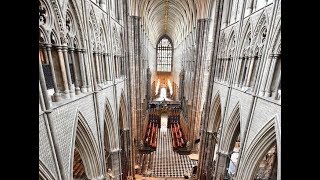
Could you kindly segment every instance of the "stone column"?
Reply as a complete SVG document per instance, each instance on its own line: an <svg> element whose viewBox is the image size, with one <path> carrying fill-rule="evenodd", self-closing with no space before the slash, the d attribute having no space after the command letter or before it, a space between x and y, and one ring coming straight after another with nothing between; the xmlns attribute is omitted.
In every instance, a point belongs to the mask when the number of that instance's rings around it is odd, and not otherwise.
<svg viewBox="0 0 320 180"><path fill-rule="evenodd" d="M229 59L227 58L225 58L225 69L224 80L226 83L228 79L227 78L230 73L229 70L228 66L229 68Z"/></svg>
<svg viewBox="0 0 320 180"><path fill-rule="evenodd" d="M227 81L231 86L232 80L232 78L234 74L235 60L235 58L231 57L227 60L229 60L229 67L230 65L229 70L229 74L227 75L228 81Z"/></svg>
<svg viewBox="0 0 320 180"><path fill-rule="evenodd" d="M71 61L73 65L74 72L75 84L74 82L75 86L75 94L78 95L80 94L80 89L77 75L79 74L78 69L76 65L76 61L74 55L74 48L70 47L72 48L69 48L70 53L71 57Z"/></svg>
<svg viewBox="0 0 320 180"><path fill-rule="evenodd" d="M248 74L247 78L245 82L246 82L246 86L249 87L250 86L250 82L252 74L253 66L255 59L255 58L256 57L253 56L249 57L249 63Z"/></svg>
<svg viewBox="0 0 320 180"><path fill-rule="evenodd" d="M227 161L231 160L230 159L228 154L224 154L220 152L217 152L218 156L216 168L215 177L216 177L215 179L217 180L224 179L225 175L224 177L225 174Z"/></svg>
<svg viewBox="0 0 320 180"><path fill-rule="evenodd" d="M235 70L235 85L236 87L240 87L240 74L241 70L242 58L244 57L238 57L238 59L237 57L238 61L236 61Z"/></svg>
<svg viewBox="0 0 320 180"><path fill-rule="evenodd" d="M100 68L98 56L98 52L93 52L94 56L94 58L95 66L92 68L96 68L93 70L96 72L97 84L100 84L101 82L100 72Z"/></svg>
<svg viewBox="0 0 320 180"><path fill-rule="evenodd" d="M68 57L68 47L66 46L62 46L62 50L64 58L66 71L67 79L69 90L70 97L73 98L75 96L74 89L74 85L72 83L71 75L70 71L70 67Z"/></svg>
<svg viewBox="0 0 320 180"><path fill-rule="evenodd" d="M193 129L190 134L188 139L189 139L191 143L192 151L196 151L196 147L194 144L195 137L198 135L201 116L200 114L202 109L201 108L201 99L203 91L202 89L203 85L204 74L205 60L206 55L208 38L207 39L209 28L209 24L210 20L208 19L199 19L197 23L197 49L195 55L195 69L193 78L192 91L192 99L191 122L190 120L191 129Z"/></svg>
<svg viewBox="0 0 320 180"><path fill-rule="evenodd" d="M222 81L222 73L223 69L222 60L224 58L219 58L218 61L218 80L221 81Z"/></svg>
<svg viewBox="0 0 320 180"><path fill-rule="evenodd" d="M54 101L58 102L61 101L61 95L57 86L57 82L55 72L54 65L52 60L51 47L53 47L49 44L45 44L46 49L46 53L44 54L47 54L48 59L50 66L51 71L53 80L54 92L53 97Z"/></svg>
<svg viewBox="0 0 320 180"><path fill-rule="evenodd" d="M105 53L105 57L106 67L106 80L109 81L111 80L110 70L109 55L108 53Z"/></svg>
<svg viewBox="0 0 320 180"><path fill-rule="evenodd" d="M80 74L81 80L81 92L87 92L87 87L86 87L87 85L85 70L84 66L83 55L84 50L79 49L75 50L77 51L79 59Z"/></svg>
<svg viewBox="0 0 320 180"><path fill-rule="evenodd" d="M139 132L143 132L142 126L143 126L141 111L142 110L141 103L141 77L140 73L141 73L140 69L141 63L141 57L140 24L139 26L141 17L135 16L130 16L130 24L129 29L131 29L129 36L130 40L130 45L129 49L130 55L129 67L130 67L131 86L132 102L132 122L135 127L133 127L134 131L134 136L136 136L136 142L135 146L139 147L139 145L143 137L143 135Z"/></svg>
<svg viewBox="0 0 320 180"><path fill-rule="evenodd" d="M244 72L243 75L245 76L243 81L242 84L244 86L246 86L248 78L249 78L250 65L251 61L250 62L251 58L252 57L248 56L247 55L244 68ZM246 67L246 72L245 70Z"/></svg>
<svg viewBox="0 0 320 180"><path fill-rule="evenodd" d="M43 72L42 65L40 57L40 53L39 56L39 76L40 84L42 91L43 98L45 103L45 107L46 109L50 109L51 107L51 103L49 99L48 92L47 94L47 89L45 81L44 73ZM41 97L41 94L40 95Z"/></svg>
<svg viewBox="0 0 320 180"><path fill-rule="evenodd" d="M243 63L243 66L241 66L240 77L240 84L239 82L240 86L241 88L242 86L243 88L246 77L246 74L245 69L248 59L248 57L247 55L242 63ZM245 76L244 78L242 77Z"/></svg>
<svg viewBox="0 0 320 180"><path fill-rule="evenodd" d="M87 87L87 91L89 92L93 90L92 89L91 74L90 71L93 71L94 73L94 69L91 70L90 68L90 64L89 59L86 59L85 56L86 50L84 49L82 49L83 60L84 64L84 69L86 74L85 78L86 77L87 86L85 87ZM91 53L90 53L88 57L91 57L92 59ZM93 76L94 78L92 79L95 79L95 77Z"/></svg>
<svg viewBox="0 0 320 180"><path fill-rule="evenodd" d="M102 60L102 53L100 52L98 52L98 57L100 69L101 84L103 84L105 82L104 77L104 66Z"/></svg>
<svg viewBox="0 0 320 180"><path fill-rule="evenodd" d="M112 170L115 177L114 176L114 180L120 180L121 178L121 164L120 166L121 161L120 152L121 154L121 149L117 149L115 150L111 150L110 153Z"/></svg>
<svg viewBox="0 0 320 180"><path fill-rule="evenodd" d="M214 71L215 71L215 75L214 80L218 80L218 72L217 74L218 70L219 66L218 67L219 58L217 58L216 61Z"/></svg>
<svg viewBox="0 0 320 180"><path fill-rule="evenodd" d="M278 55L274 54L271 55L270 70L269 68L266 84L265 92L265 96L270 97L271 93L271 87L272 81L274 74L275 67L277 59L278 59Z"/></svg>
<svg viewBox="0 0 320 180"><path fill-rule="evenodd" d="M107 53L101 53L102 63L103 71L104 83L108 82L107 81L107 70L106 61L105 54Z"/></svg>
<svg viewBox="0 0 320 180"><path fill-rule="evenodd" d="M60 67L61 72L62 76L63 85L64 91L64 93L62 94L65 99L70 99L70 96L68 83L66 69L64 58L62 51L61 52L62 47L60 46L56 46L58 54Z"/></svg>
<svg viewBox="0 0 320 180"><path fill-rule="evenodd" d="M281 71L280 71L278 76L279 76L276 81L276 86L274 92L272 92L272 96L273 98L278 100L279 98L278 97L279 93L278 92L281 80Z"/></svg>
<svg viewBox="0 0 320 180"><path fill-rule="evenodd" d="M256 92L256 89L259 87L256 85L258 81L257 77L258 79L258 72L260 72L262 68L262 64L261 57L262 57L261 55L257 55L256 58L255 62L256 61L257 61L256 65L256 69L254 73L255 73L254 75L254 79L250 81L253 81L252 89L253 88L252 92Z"/></svg>

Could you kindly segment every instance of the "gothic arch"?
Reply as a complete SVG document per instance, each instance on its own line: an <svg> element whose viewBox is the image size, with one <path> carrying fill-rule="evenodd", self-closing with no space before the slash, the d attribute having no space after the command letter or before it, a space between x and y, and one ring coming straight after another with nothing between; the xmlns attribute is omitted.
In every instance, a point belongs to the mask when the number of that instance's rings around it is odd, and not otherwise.
<svg viewBox="0 0 320 180"><path fill-rule="evenodd" d="M104 120L105 128L104 133L106 136L104 137L108 138L103 141L108 141L108 143L106 143L107 147L104 147L108 150L111 150L118 149L119 145L118 140L119 140L115 130L114 122L114 115L113 115L111 106L108 100L106 100L104 115ZM105 132L106 131L108 132Z"/></svg>
<svg viewBox="0 0 320 180"><path fill-rule="evenodd" d="M69 175L70 179L74 178L73 177L73 169L74 151L75 147L79 151L85 170L87 177L91 179L97 177L102 174L102 169L101 160L100 162L101 157L99 153L99 149L96 141L95 140L94 136L87 122L82 114L79 110L77 110L76 119L75 119L73 136L72 140L71 157L69 163L70 174Z"/></svg>
<svg viewBox="0 0 320 180"><path fill-rule="evenodd" d="M260 16L255 27L253 31L254 35L253 33L253 43L254 47L258 46L259 44L258 40L260 40L260 35L261 35L263 30L266 29L268 32L267 26L268 28L269 21L268 23L267 15L265 11L264 9Z"/></svg>
<svg viewBox="0 0 320 180"><path fill-rule="evenodd" d="M48 37L46 32L42 26L40 26L39 29L39 42L44 41L41 43L49 43L50 41Z"/></svg>
<svg viewBox="0 0 320 180"><path fill-rule="evenodd" d="M237 178L235 179L244 179L253 180L255 171L256 170L259 163L263 156L270 148L270 147L276 143L279 148L278 140L277 136L280 136L277 133L276 127L276 123L278 116L275 116L261 129L255 137L250 144L251 145L246 146L245 151L240 160L239 168L237 174ZM278 156L281 157L278 148L277 150ZM280 158L278 158L278 165L280 162Z"/></svg>
<svg viewBox="0 0 320 180"><path fill-rule="evenodd" d="M63 14L59 4L58 0L50 0L52 5L53 13L54 11L56 23L55 24L56 28L59 33L62 43L64 43L65 39L65 28L66 30L65 24L63 18Z"/></svg>
<svg viewBox="0 0 320 180"><path fill-rule="evenodd" d="M222 117L220 116L222 115L221 108L221 101L220 94L218 91L213 100L213 105L211 109L210 110L209 118L207 124L207 132L217 132L220 126Z"/></svg>
<svg viewBox="0 0 320 180"><path fill-rule="evenodd" d="M65 16L66 18L68 13L72 16L74 28L75 28L74 31L75 32L69 33L72 38L79 37L77 38L79 43L79 45L78 43L79 48L83 48L84 46L83 28L84 29L81 25L82 24L81 20L79 11L80 12L77 6L77 3L74 2L74 0L67 0L67 7L66 16ZM72 33L74 33L73 35Z"/></svg>
<svg viewBox="0 0 320 180"><path fill-rule="evenodd" d="M123 89L120 97L119 115L119 118L121 113L121 115L122 119L120 119L119 124L122 129L129 129L129 123L127 119L127 105L125 99L124 92Z"/></svg>
<svg viewBox="0 0 320 180"><path fill-rule="evenodd" d="M235 47L236 39L235 31L233 30L232 30L229 36L227 43L225 47L225 56L227 57L231 57L229 56L233 57L235 54L234 55L235 51ZM233 52L230 52L231 51Z"/></svg>
<svg viewBox="0 0 320 180"><path fill-rule="evenodd" d="M237 133L241 134L241 119L240 112L241 112L239 103L239 101L233 110L228 120L225 124L222 130L221 136L220 152L227 154L228 154L230 150L230 146L232 145L232 138L233 138L235 133ZM238 126L240 126L239 132L236 132ZM240 140L241 142L242 138L240 135Z"/></svg>
<svg viewBox="0 0 320 180"><path fill-rule="evenodd" d="M48 30L54 27L53 26L55 20L56 14L55 16L53 8L54 9L51 4L46 0L39 0L39 16L41 16L43 17L46 22L45 23L40 21L40 17L39 18L39 26L47 30Z"/></svg>
<svg viewBox="0 0 320 180"><path fill-rule="evenodd" d="M110 53L112 49L111 48L110 37L109 32L110 34L110 29L109 29L110 27L108 23L106 21L107 18L103 15L102 18L103 16L102 21L102 25L104 32L106 43L105 41L106 47L106 52L109 53Z"/></svg>
<svg viewBox="0 0 320 180"><path fill-rule="evenodd" d="M61 45L61 41L60 40L59 34L57 33L56 32L54 29L52 29L50 35L50 43L54 45Z"/></svg>
<svg viewBox="0 0 320 180"><path fill-rule="evenodd" d="M39 160L39 179L42 180L55 180L54 176L53 175L49 169L42 163L43 162Z"/></svg>
<svg viewBox="0 0 320 180"><path fill-rule="evenodd" d="M239 56L244 56L245 52L244 53L245 48L248 48L246 54L248 56L250 55L250 51L252 42L252 26L251 19L249 18L244 26L243 31L242 29L241 33L242 31L240 39L240 44L239 48L240 46L239 53L238 51ZM245 47L247 40L249 41L247 45L249 46L247 47Z"/></svg>

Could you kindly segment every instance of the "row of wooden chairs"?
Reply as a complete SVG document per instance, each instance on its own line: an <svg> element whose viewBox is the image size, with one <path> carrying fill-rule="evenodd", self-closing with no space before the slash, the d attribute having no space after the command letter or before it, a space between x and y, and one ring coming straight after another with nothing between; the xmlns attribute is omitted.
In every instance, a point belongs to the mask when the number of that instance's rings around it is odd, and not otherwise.
<svg viewBox="0 0 320 180"><path fill-rule="evenodd" d="M176 123L171 123L170 127L172 138L172 145L174 150L177 150L179 148L185 147L186 143L186 139L184 137L180 126L178 122L174 122Z"/></svg>
<svg viewBox="0 0 320 180"><path fill-rule="evenodd" d="M151 148L154 148L155 149L157 145L157 136L158 128L158 124L154 122L149 122L146 133L145 137L145 141L144 143Z"/></svg>

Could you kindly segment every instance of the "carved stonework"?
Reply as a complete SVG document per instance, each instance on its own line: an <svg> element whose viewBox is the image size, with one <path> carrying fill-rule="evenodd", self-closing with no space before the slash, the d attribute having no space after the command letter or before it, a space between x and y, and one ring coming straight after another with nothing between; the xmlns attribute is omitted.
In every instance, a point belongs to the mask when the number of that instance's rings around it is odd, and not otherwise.
<svg viewBox="0 0 320 180"><path fill-rule="evenodd" d="M39 25L43 25L47 23L47 18L48 16L46 8L40 1L39 3Z"/></svg>
<svg viewBox="0 0 320 180"><path fill-rule="evenodd" d="M64 32L65 30L64 24L60 13L61 12L59 4L58 5L56 0L51 0L51 3L53 7L53 9L55 13L59 28L60 32ZM60 36L63 37L63 35Z"/></svg>
<svg viewBox="0 0 320 180"><path fill-rule="evenodd" d="M60 32L60 36L61 44L63 45L64 44L68 44L68 39L66 35L65 31L61 31L63 32Z"/></svg>
<svg viewBox="0 0 320 180"><path fill-rule="evenodd" d="M66 28L68 34L71 30L71 21L69 13L67 13L66 18Z"/></svg>
<svg viewBox="0 0 320 180"><path fill-rule="evenodd" d="M258 41L257 40L257 38L259 38L258 36L262 28L267 26L266 20L266 16L265 13L262 13L261 18L259 20L255 29L254 36L254 40Z"/></svg>

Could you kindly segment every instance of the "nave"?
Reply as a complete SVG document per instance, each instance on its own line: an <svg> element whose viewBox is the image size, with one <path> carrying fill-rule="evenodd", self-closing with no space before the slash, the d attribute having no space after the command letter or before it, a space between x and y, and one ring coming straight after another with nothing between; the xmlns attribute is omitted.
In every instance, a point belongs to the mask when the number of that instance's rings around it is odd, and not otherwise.
<svg viewBox="0 0 320 180"><path fill-rule="evenodd" d="M141 173L146 176L151 177L183 177L186 173L190 176L193 167L197 165L197 162L193 161L186 155L180 155L178 152L174 151L173 144L175 142L172 136L174 133L170 130L172 129L167 127L168 115L161 115L161 128L157 128L157 143L156 150L148 154L143 154L141 157L141 164L143 164Z"/></svg>

